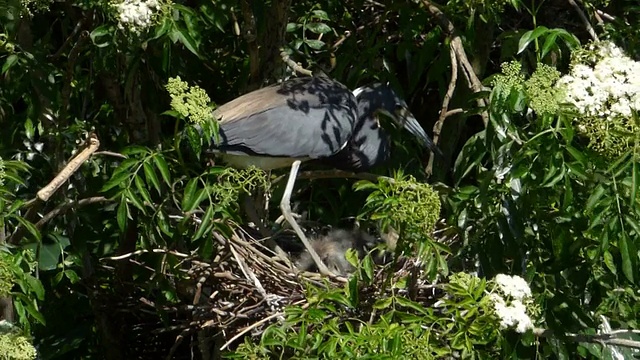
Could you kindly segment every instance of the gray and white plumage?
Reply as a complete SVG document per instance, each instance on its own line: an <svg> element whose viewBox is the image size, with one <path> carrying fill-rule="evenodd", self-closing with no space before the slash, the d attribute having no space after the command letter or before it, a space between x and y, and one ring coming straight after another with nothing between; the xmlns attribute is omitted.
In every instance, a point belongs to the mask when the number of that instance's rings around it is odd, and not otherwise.
<svg viewBox="0 0 640 360"><path fill-rule="evenodd" d="M324 163L343 170L364 171L387 160L390 152L390 142L387 134L380 128L379 115L384 112L416 136L426 146L439 151L407 109L406 103L388 86L379 84L360 88L352 92L341 83L323 76L296 78L248 93L217 108L214 114L219 120L220 143L211 150L222 155L223 160L232 166L242 168L252 165L268 170L289 166L296 160L319 160Z"/></svg>
<svg viewBox="0 0 640 360"><path fill-rule="evenodd" d="M217 108L213 115L220 120L220 143L215 149L223 154L258 157L299 159L303 160L325 158L337 153L344 147L351 136L358 117L355 97L352 92L340 83L324 77L306 77L292 79L280 84L270 86L248 93ZM277 158L273 166L282 167L289 166L294 160L284 161L278 166Z"/></svg>

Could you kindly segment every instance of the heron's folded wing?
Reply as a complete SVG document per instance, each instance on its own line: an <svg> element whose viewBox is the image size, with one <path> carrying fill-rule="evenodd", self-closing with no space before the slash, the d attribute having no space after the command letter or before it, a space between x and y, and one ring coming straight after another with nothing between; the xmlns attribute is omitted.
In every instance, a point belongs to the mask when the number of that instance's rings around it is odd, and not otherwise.
<svg viewBox="0 0 640 360"><path fill-rule="evenodd" d="M311 77L291 80L279 85L267 87L244 95L218 108L214 114L220 121L220 133L221 143L216 146L220 151L234 151L271 156L320 158L329 156L338 152L350 138L357 118L357 109L354 96L344 85L326 78Z"/></svg>

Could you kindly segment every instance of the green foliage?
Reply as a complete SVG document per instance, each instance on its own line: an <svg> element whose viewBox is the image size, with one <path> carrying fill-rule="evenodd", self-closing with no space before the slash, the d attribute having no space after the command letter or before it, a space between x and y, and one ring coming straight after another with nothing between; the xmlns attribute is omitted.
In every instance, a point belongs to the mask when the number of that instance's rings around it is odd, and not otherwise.
<svg viewBox="0 0 640 360"><path fill-rule="evenodd" d="M558 331L578 332L593 327L598 316L604 316L620 327L636 327L638 323L636 295L621 301L620 295L613 292L614 288L625 289L621 293L630 294L638 285L638 257L640 213L637 204L637 166L630 152L609 164L582 145L571 120L577 114L565 107L560 107L558 112L528 112L535 104L527 86L518 86L522 81L511 82L498 80L491 94L492 102L489 108L490 122L488 128L468 140L456 163L455 176L459 186L446 204L452 215L449 222L458 224L461 234L473 253L478 256L482 270L488 275L504 272L524 273L531 282L533 291L544 295L546 325ZM569 343L556 348L556 343L549 350L559 354L576 351ZM552 82L545 81L535 83L552 86ZM580 325L571 319L580 319ZM552 80L558 77L552 72Z"/></svg>
<svg viewBox="0 0 640 360"><path fill-rule="evenodd" d="M399 172L394 179L380 178L377 183L366 181L361 181L355 184L354 188L358 191L371 191L367 198L364 206L359 217L379 223L382 230L395 229L399 235L399 240L394 249L397 254L416 254L426 261L429 277L434 278L438 273L446 275L448 271L445 256L448 251L446 246L433 240L432 235L435 225L440 216L441 203L438 195L429 184L417 182L412 176L405 177Z"/></svg>
<svg viewBox="0 0 640 360"><path fill-rule="evenodd" d="M198 86L190 86L179 77L173 78L169 78L166 88L171 97L171 108L184 118L188 118L191 123L200 124L206 121L211 121L213 117L211 109L209 105L211 101L206 92Z"/></svg>
<svg viewBox="0 0 640 360"><path fill-rule="evenodd" d="M228 358L333 358L444 359L453 357L487 359L500 354L507 356L500 347L506 339L499 329L500 325L494 309L494 294L497 286L494 280L490 282L468 274L458 273L451 275L449 283L442 285L443 297L438 303L426 307L395 292L393 288L377 289L375 301L354 297L352 289L360 287L355 276L344 288L330 290L310 288L308 296L309 303L308 307L291 306L285 309L284 321L266 328L258 343L253 343L248 339ZM363 292L374 291L364 287Z"/></svg>
<svg viewBox="0 0 640 360"><path fill-rule="evenodd" d="M31 339L17 331L12 330L6 331L3 328L0 332L0 359L5 360L32 360L36 359L37 354L35 349L31 342Z"/></svg>

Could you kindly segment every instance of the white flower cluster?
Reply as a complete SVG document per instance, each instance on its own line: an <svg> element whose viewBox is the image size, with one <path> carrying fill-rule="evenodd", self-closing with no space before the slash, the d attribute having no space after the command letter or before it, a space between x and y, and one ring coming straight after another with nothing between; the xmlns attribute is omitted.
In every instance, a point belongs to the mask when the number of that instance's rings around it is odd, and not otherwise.
<svg viewBox="0 0 640 360"><path fill-rule="evenodd" d="M124 0L123 2L116 5L115 6L118 12L119 27L122 29L127 29L137 33L144 29L149 27L152 23L154 12L160 8L160 4L158 0Z"/></svg>
<svg viewBox="0 0 640 360"><path fill-rule="evenodd" d="M500 320L500 326L502 329L513 328L519 333L524 333L528 330L534 328L533 322L527 313L525 304L531 297L531 291L525 280L520 277L498 274L494 279L497 285L498 293L493 293L489 296L493 302L495 312Z"/></svg>
<svg viewBox="0 0 640 360"><path fill-rule="evenodd" d="M580 63L573 65L569 74L562 77L557 84L564 89L565 96L564 101L574 105L581 114L590 117L597 117L609 120L613 118L629 118L632 114L632 110L640 110L640 63L633 60L625 55L621 49L611 42L603 42L596 44L591 44L587 49L594 55L588 61L593 62L593 66Z"/></svg>

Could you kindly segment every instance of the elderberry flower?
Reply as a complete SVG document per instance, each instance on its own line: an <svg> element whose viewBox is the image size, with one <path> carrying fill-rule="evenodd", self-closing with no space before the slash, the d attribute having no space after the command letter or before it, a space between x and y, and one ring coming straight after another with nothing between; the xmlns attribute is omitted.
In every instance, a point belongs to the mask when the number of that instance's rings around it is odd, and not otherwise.
<svg viewBox="0 0 640 360"><path fill-rule="evenodd" d="M494 280L496 291L491 293L489 297L493 305L494 311L500 322L500 329L514 328L516 332L523 333L530 329L534 328L533 322L529 314L534 307L531 297L531 291L527 283L521 277L498 274Z"/></svg>
<svg viewBox="0 0 640 360"><path fill-rule="evenodd" d="M495 278L497 285L504 295L512 297L517 300L521 300L525 298L531 296L531 291L529 286L524 279L518 276L511 276L503 274L498 274Z"/></svg>
<svg viewBox="0 0 640 360"><path fill-rule="evenodd" d="M590 140L590 147L606 156L614 157L626 151L629 145L630 137L640 132L640 128L636 124L634 117L640 109L640 62L635 61L624 54L622 50L610 42L601 42L592 44L574 54L570 72L559 80L558 84L564 95L563 101L574 106L579 114L574 120L577 131Z"/></svg>
<svg viewBox="0 0 640 360"><path fill-rule="evenodd" d="M135 33L138 33L151 26L156 12L160 7L158 0L125 0L121 3L115 5L118 15L119 26L122 30L126 29Z"/></svg>

